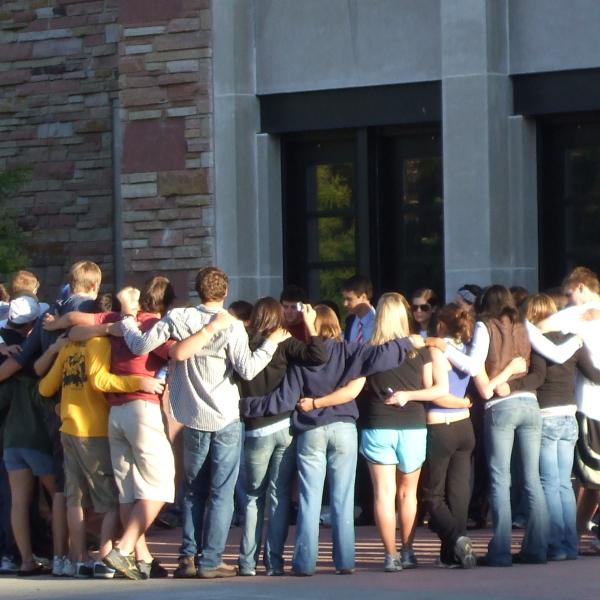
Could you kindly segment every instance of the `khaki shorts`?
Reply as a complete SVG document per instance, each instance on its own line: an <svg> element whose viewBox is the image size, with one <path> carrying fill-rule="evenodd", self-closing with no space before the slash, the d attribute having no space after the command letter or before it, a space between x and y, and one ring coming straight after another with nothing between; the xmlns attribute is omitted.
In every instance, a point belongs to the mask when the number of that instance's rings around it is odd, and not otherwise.
<svg viewBox="0 0 600 600"><path fill-rule="evenodd" d="M137 500L151 500L167 502L173 502L175 493L174 484L175 472L173 452L165 432L160 405L143 400L135 400L119 406L111 407L109 418L109 439L112 462L120 503L131 503Z"/></svg>
<svg viewBox="0 0 600 600"><path fill-rule="evenodd" d="M108 437L76 437L61 432L61 440L64 452L65 486L65 494L68 507L92 507L96 513L105 513L118 507L118 493L113 474Z"/></svg>

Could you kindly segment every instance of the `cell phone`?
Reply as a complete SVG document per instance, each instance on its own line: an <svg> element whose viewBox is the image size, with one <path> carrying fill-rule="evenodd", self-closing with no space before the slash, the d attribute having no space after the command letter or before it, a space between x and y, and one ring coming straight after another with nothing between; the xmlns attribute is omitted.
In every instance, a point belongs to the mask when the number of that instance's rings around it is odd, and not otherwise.
<svg viewBox="0 0 600 600"><path fill-rule="evenodd" d="M390 388L389 387L386 390L386 394L387 392L388 396L390 396L394 394L394 391Z"/></svg>
<svg viewBox="0 0 600 600"><path fill-rule="evenodd" d="M304 306L305 305L301 302L298 302L296 305L296 310L299 312L303 312Z"/></svg>

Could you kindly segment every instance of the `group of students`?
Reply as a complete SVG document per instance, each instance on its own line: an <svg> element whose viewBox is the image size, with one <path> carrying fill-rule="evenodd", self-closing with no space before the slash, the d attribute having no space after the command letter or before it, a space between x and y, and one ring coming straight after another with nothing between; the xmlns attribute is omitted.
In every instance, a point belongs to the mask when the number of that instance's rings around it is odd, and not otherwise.
<svg viewBox="0 0 600 600"><path fill-rule="evenodd" d="M154 276L141 291L127 287L116 296L98 295L102 275L96 264L84 260L74 264L62 298L48 308L37 301L38 281L25 271L13 277L0 348L0 416L4 447L0 484L0 549L3 571L35 576L50 569L34 552L31 532L40 493L50 498L53 536L53 575L141 579L168 575L146 546L145 534L166 503L174 502L178 475L183 481L183 529L177 577L215 578L256 575L261 556L267 575L282 576L292 497L297 497L298 509L291 575L310 576L316 571L323 490L327 479L333 543L332 558L337 574L351 574L355 568L355 479L359 453L368 468L373 490L373 514L385 551L383 570L391 573L419 565L413 547L418 512L417 489L441 543L438 567L467 568L576 559L581 535L598 507L600 483L600 397L596 347L600 340L600 284L595 274L580 266L566 277L561 291L572 306L559 312L554 297L542 293L520 298L505 287L464 285L452 303L441 306L431 289L416 290L409 303L399 292L384 293L374 308L371 281L358 275L344 281L340 291L348 317L343 333L336 304L327 300L312 308L299 287L286 286L279 300L266 296L251 306L238 301L225 311L228 277L217 267L202 268L195 279L200 305L171 309L176 297L167 278ZM482 403L493 533L486 556L476 557L466 530L473 475L472 457L476 442L470 411L472 403ZM520 553L511 555L511 472L522 481L527 525ZM241 461L243 527L238 565L227 565L222 559L232 519ZM100 534L98 559L89 559L85 532L96 518ZM181 429L182 465L177 470L173 447L173 422ZM575 447L575 469L581 484L577 505L571 480ZM511 470L514 441L519 450ZM400 551L395 537L399 521Z"/></svg>

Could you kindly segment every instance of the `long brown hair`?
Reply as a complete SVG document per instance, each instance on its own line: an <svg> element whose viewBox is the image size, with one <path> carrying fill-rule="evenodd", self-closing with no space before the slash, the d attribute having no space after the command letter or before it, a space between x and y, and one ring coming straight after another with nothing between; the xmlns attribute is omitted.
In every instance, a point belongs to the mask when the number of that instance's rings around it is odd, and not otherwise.
<svg viewBox="0 0 600 600"><path fill-rule="evenodd" d="M163 315L167 312L174 301L176 297L173 287L169 280L165 277L161 276L156 276L147 281L141 293L139 302L140 308L143 312L156 313Z"/></svg>
<svg viewBox="0 0 600 600"><path fill-rule="evenodd" d="M249 333L250 338L261 337L267 337L276 330L283 326L283 309L281 303L272 297L263 297L257 301L254 305L250 316Z"/></svg>

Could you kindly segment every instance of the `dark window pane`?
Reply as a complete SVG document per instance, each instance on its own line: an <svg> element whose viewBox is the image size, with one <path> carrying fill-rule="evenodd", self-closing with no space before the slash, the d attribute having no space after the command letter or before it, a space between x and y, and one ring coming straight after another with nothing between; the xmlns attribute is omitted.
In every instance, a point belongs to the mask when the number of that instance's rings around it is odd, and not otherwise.
<svg viewBox="0 0 600 600"><path fill-rule="evenodd" d="M592 198L600 201L600 147L588 147L584 148L576 148L568 149L565 154L565 195L571 202L580 203L588 201Z"/></svg>
<svg viewBox="0 0 600 600"><path fill-rule="evenodd" d="M307 172L307 205L308 211L325 211L354 210L354 163L344 163L342 164L319 164L308 167Z"/></svg>
<svg viewBox="0 0 600 600"><path fill-rule="evenodd" d="M323 300L331 300L337 303L341 310L341 294L340 289L342 282L355 274L355 270L352 266L343 268L319 269L311 269L309 273L309 287L311 291L311 301L316 302Z"/></svg>
<svg viewBox="0 0 600 600"><path fill-rule="evenodd" d="M403 161L404 165L404 194L403 201L406 206L414 205L424 209L434 207L441 211L443 199L442 198L442 169L440 157L431 157L429 158L412 158Z"/></svg>
<svg viewBox="0 0 600 600"><path fill-rule="evenodd" d="M320 217L309 219L307 224L308 228L308 238L309 262L327 262L354 261L356 252L355 243L355 221L353 217Z"/></svg>

